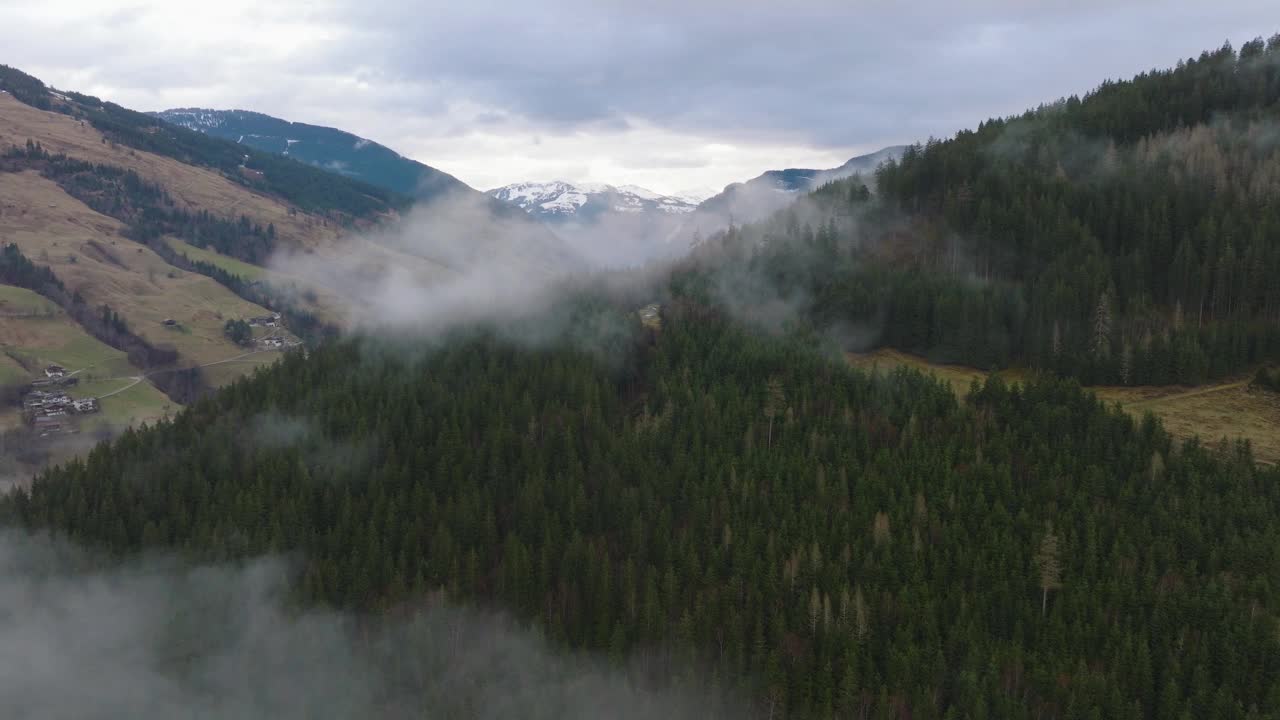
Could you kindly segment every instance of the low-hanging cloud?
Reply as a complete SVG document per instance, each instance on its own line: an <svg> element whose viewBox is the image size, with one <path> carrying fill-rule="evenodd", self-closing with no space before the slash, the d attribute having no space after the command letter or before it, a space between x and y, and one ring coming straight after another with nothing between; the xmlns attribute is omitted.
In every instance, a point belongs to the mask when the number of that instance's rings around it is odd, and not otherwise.
<svg viewBox="0 0 1280 720"><path fill-rule="evenodd" d="M653 299L635 292L637 279L661 277L661 267L684 256L696 240L729 224L729 216L717 211L687 215L611 212L548 227L514 207L477 193L461 191L435 197L414 207L400 220L385 227L350 235L322 249L289 249L276 253L268 263L270 269L324 291L324 297L342 302L337 311L348 327L367 332L411 333L417 337L436 335L460 325L500 323L509 326L529 321L519 334L526 338L552 338L556 332L539 332L556 319L547 309L581 288L625 284L641 305Z"/></svg>
<svg viewBox="0 0 1280 720"><path fill-rule="evenodd" d="M516 333L527 339L560 337L549 329L557 318L547 309L584 288L602 289L640 305L653 301L665 267L687 255L696 242L730 225L735 210L752 219L764 217L804 194L769 192L768 204L752 193L742 193L731 208L700 210L689 214L652 212L604 212L566 222L544 225L517 208L478 193L462 191L441 195L416 205L402 219L387 226L350 235L323 249L284 249L267 263L271 269L324 291L325 297L342 299L339 311L347 326L366 332L410 333L419 338L466 324L526 325ZM747 209L758 200L762 206L758 213ZM807 218L813 210L797 210Z"/></svg>
<svg viewBox="0 0 1280 720"><path fill-rule="evenodd" d="M111 720L128 718L277 719L373 718L580 719L607 717L629 720L736 717L717 700L701 692L651 691L637 687L626 670L593 657L567 654L552 649L536 634L503 615L460 609L438 600L377 619L291 606L288 600L289 563L282 559L260 559L238 565L192 566L166 556L113 564L48 537L0 531L0 716L7 718L65 718Z"/></svg>
<svg viewBox="0 0 1280 720"><path fill-rule="evenodd" d="M450 328L479 324L501 330L508 336L537 343L564 339L582 328L584 319L564 317L565 299L589 290L598 299L602 290L622 307L634 309L663 298L669 269L698 247L705 260L705 242L731 225L766 220L785 208L793 225L815 227L833 220L830 208L819 207L805 191L782 191L766 180L744 184L721 205L706 204L691 213L602 211L544 226L515 207L478 193L460 191L437 196L416 206L396 223L348 236L322 249L285 250L269 260L271 269L323 289L327 297L342 298L341 312L348 326L366 332L420 338L441 335ZM723 268L715 270L713 294L732 314L772 331L790 327L812 300L798 291L781 291L759 273ZM753 252L770 231L767 222L738 237L736 252ZM617 339L626 333L619 327L597 327L591 333L590 344L601 345L602 338ZM837 170L816 171L818 182L868 170L847 166ZM850 227L856 220L846 213L839 220Z"/></svg>
<svg viewBox="0 0 1280 720"><path fill-rule="evenodd" d="M269 267L330 291L350 301L344 309L348 324L363 329L396 328L439 330L461 322L480 321L536 308L546 300L548 290L564 278L586 267L580 258L546 228L478 193L457 191L415 206L404 218L390 226L343 239L323 252L281 251L270 260Z"/></svg>

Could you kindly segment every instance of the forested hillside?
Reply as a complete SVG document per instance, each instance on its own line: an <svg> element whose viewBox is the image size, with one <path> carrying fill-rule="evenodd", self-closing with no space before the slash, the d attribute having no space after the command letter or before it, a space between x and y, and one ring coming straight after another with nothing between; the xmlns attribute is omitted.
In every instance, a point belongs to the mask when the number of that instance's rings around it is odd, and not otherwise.
<svg viewBox="0 0 1280 720"><path fill-rule="evenodd" d="M1245 44L1237 55L1229 46L1163 72L1153 72L1124 83L1107 83L1083 99L1071 98L1016 119L987 123L974 132L912 152L880 177L884 194L905 209L919 210L962 235L971 268L985 277L1025 281L1026 326L1020 350L1038 363L1106 381L1135 380L1134 357L1147 353L1167 357L1169 379L1186 382L1231 372L1280 352L1280 146L1274 139L1280 116L1280 36Z"/></svg>
<svg viewBox="0 0 1280 720"><path fill-rule="evenodd" d="M1255 469L1246 449L1176 446L1153 421L1140 425L1066 383L1048 379L1013 389L994 381L960 404L945 385L906 371L878 379L858 373L798 340L755 336L677 293L656 336L597 302L581 310L567 328L606 328L591 350L562 342L538 349L488 333L466 334L421 357L365 340L328 345L307 358L296 355L152 430L133 432L10 497L4 508L11 520L125 553L168 546L205 560L299 551L305 566L297 593L305 600L376 612L440 587L453 599L510 608L567 646L642 657L652 683L695 674L703 684L756 697L761 717L1247 717L1260 717L1280 706L1280 472Z"/></svg>
<svg viewBox="0 0 1280 720"><path fill-rule="evenodd" d="M756 226L734 229L717 244L753 248L749 269L766 279L771 291L810 305L816 323L853 329L861 344L896 346L934 359L989 368L1016 365L1050 369L1092 384L1196 384L1280 357L1280 114L1280 36L1246 43L1238 53L1228 47L1128 81L1106 83L1083 98L1072 97L1008 119L990 120L949 140L914 146L878 174L874 200L856 180L835 183L816 193L817 215L793 211Z"/></svg>

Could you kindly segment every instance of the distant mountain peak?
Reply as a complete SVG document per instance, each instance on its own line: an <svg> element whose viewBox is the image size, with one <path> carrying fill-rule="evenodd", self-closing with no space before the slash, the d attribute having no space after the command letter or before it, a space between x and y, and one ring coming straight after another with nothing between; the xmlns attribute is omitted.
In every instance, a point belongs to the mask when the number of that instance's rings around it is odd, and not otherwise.
<svg viewBox="0 0 1280 720"><path fill-rule="evenodd" d="M520 182L489 190L488 194L502 201L519 207L531 215L547 221L564 221L594 218L604 214L617 213L634 214L657 213L667 215L690 213L696 208L696 204L686 199L662 194L634 185L616 186L598 183L576 183L560 180L546 182Z"/></svg>

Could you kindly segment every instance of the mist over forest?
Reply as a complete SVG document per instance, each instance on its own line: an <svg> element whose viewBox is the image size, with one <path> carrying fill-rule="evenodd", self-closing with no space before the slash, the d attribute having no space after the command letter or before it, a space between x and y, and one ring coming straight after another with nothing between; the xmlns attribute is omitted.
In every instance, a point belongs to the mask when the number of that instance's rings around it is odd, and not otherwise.
<svg viewBox="0 0 1280 720"><path fill-rule="evenodd" d="M626 718L1280 718L1280 46L1275 34L1116 81L890 152L858 172L826 174L797 192L748 182L721 200L658 223L609 212L557 226L456 181L405 193L288 157L291 142L248 144L64 89L0 65L0 204L0 336L6 353L0 499L0 716L19 718ZM74 394L106 387L93 411L64 410Z"/></svg>

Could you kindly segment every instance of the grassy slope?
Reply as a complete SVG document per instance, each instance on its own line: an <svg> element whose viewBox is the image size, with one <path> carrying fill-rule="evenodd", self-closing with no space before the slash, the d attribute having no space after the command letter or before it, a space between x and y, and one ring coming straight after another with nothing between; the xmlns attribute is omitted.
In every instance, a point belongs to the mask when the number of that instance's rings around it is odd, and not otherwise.
<svg viewBox="0 0 1280 720"><path fill-rule="evenodd" d="M23 348L16 346L14 325L29 316L34 318L54 312L56 308L49 302L32 292L14 287L0 285L0 386L23 382L31 376L30 361L23 352Z"/></svg>
<svg viewBox="0 0 1280 720"><path fill-rule="evenodd" d="M7 355L0 357L0 385L7 385L16 384L24 381L28 374L24 367Z"/></svg>
<svg viewBox="0 0 1280 720"><path fill-rule="evenodd" d="M1196 436L1207 442L1228 438L1243 438L1250 441L1257 459L1269 463L1280 463L1280 395L1264 392L1250 392L1247 379L1194 388L1178 386L1158 387L1118 387L1104 386L1091 388L1103 401L1117 403L1128 412L1139 417L1149 411L1159 417L1169 431L1177 437L1188 438ZM959 395L966 392L972 380L985 378L987 373L973 368L934 364L915 356L888 349L882 349L867 353L848 353L849 361L858 367L888 369L899 366L908 366L931 372L950 383ZM1013 382L1026 375L1023 371L1003 371L1002 375Z"/></svg>
<svg viewBox="0 0 1280 720"><path fill-rule="evenodd" d="M332 259L358 257L360 267L372 270L393 268L431 283L453 276L449 267L406 250L356 234L348 234L336 223L324 217L299 211L278 198L257 193L209 169L183 164L177 160L105 142L102 134L90 125L58 113L39 110L23 104L8 95L0 94L0 148L24 144L29 138L39 142L44 149L88 161L132 169L144 179L163 187L179 206L192 210L204 210L228 220L246 216L260 226L274 225L281 247L296 252L304 262L292 264L296 271L260 270L272 284L280 288L312 291L298 304L326 321L340 325L349 324L351 308L360 305L356 299L341 295L322 271L315 277L314 269L330 268ZM215 254L214 258L203 258L231 270L226 261L232 260ZM246 278L254 266L240 264L234 270ZM7 230L8 221L0 207L0 234ZM5 196L0 188L0 203Z"/></svg>
<svg viewBox="0 0 1280 720"><path fill-rule="evenodd" d="M262 226L273 225L282 246L300 249L319 260L356 253L368 264L400 269L429 279L447 276L449 272L440 264L401 250L344 233L338 224L322 217L298 211L279 199L257 193L224 177L213 170L184 164L173 159L103 142L103 136L93 127L61 114L39 110L23 104L8 95L0 94L0 148L24 144L28 138L39 141L46 150L93 162L133 169L144 179L162 186L180 206L193 210L204 210L226 219L236 219L243 215ZM343 319L340 310L347 305L346 300L335 298L329 303L321 291L322 317L335 322ZM297 282L301 286L315 286L315 281ZM4 219L0 217L0 230L4 229Z"/></svg>
<svg viewBox="0 0 1280 720"><path fill-rule="evenodd" d="M173 268L151 250L122 236L120 223L92 211L48 180L30 172L17 174L0 174L0 219L10 238L33 261L50 266L69 289L79 291L91 305L108 304L124 318L132 330L157 345L171 345L179 351L184 364L205 364L237 355L243 352L222 335L226 320L267 314L266 308L244 301L210 278ZM161 321L171 318L177 321L177 327L164 326Z"/></svg>
<svg viewBox="0 0 1280 720"><path fill-rule="evenodd" d="M0 285L0 315L16 313L37 313L53 311L57 309L55 304L43 297L26 289L4 285Z"/></svg>
<svg viewBox="0 0 1280 720"><path fill-rule="evenodd" d="M27 380L37 376L40 369L49 364L59 364L73 371L83 371L82 375L110 376L135 373L124 354L90 336L58 307L31 291L9 286L0 286L0 345L8 357L25 366L21 379Z"/></svg>
<svg viewBox="0 0 1280 720"><path fill-rule="evenodd" d="M265 314L265 309L245 302L209 278L176 270L146 248L123 238L119 222L94 212L49 181L32 173L18 174L0 174L0 242L14 242L36 263L50 266L71 290L79 289L90 303L110 303L135 331L154 342L172 344L183 356L183 363L201 364L239 355L244 351L222 338L224 318ZM94 339L68 317L34 293L0 285L0 350L10 350L15 358L0 351L0 383L26 381L45 364L56 363L80 372L81 383L71 391L73 397L101 396L128 385L128 389L102 400L102 413L79 418L80 435L53 441L53 462L63 461L87 447L83 440L105 426L117 427L153 421L179 409L149 381L133 382L141 373L123 354ZM210 170L186 165L175 160L105 143L100 132L65 115L37 110L0 93L0 148L36 140L47 150L85 160L133 169L143 178L164 187L180 206L208 211L228 219L246 215L259 225L273 224L282 242L335 253L340 245L340 228L323 218L291 210L286 203L248 190ZM220 385L278 357L278 353L262 353L207 369L210 382ZM0 408L0 430L21 424L18 408ZM168 316L183 323L176 331L159 324Z"/></svg>
<svg viewBox="0 0 1280 720"><path fill-rule="evenodd" d="M209 169L186 165L176 160L103 142L103 136L91 126L59 113L43 111L20 103L9 95L0 94L0 147L24 144L28 138L39 141L44 149L88 161L133 169L143 178L163 186L180 205L192 209L203 209L224 217L235 218L245 214L262 226L273 224L282 241L311 245L339 237L339 227L323 219L300 212L290 213L288 205L280 200L255 193Z"/></svg>
<svg viewBox="0 0 1280 720"><path fill-rule="evenodd" d="M184 255L190 260L208 263L250 282L273 281L272 274L264 268L224 255L213 250L200 248L189 244L177 238L166 237L165 242L178 253Z"/></svg>
<svg viewBox="0 0 1280 720"><path fill-rule="evenodd" d="M98 380L82 384L76 388L76 395L97 397L114 393L100 401L102 411L95 415L85 417L81 424L82 431L91 431L106 426L112 427L135 426L145 422L152 422L175 413L182 408L160 392L148 381L137 382L133 379L123 377L114 379Z"/></svg>
<svg viewBox="0 0 1280 720"><path fill-rule="evenodd" d="M239 260L210 249L195 247L178 238L166 237L165 242L176 252L192 260L211 264L250 282L260 282L279 290L285 291L299 309L305 310L326 321L342 325L346 319L346 311L352 301L337 294L314 281L273 268L269 269Z"/></svg>
<svg viewBox="0 0 1280 720"><path fill-rule="evenodd" d="M10 374L0 365L0 382L24 382L39 376L39 370L49 364L59 364L74 372L81 382L67 391L73 397L96 397L128 384L141 372L130 364L124 353L108 346L89 335L57 306L29 290L0 285L0 348L14 370ZM148 381L142 381L129 391L102 401L102 413L86 419L81 425L82 430L107 425L120 426L144 419L154 420L177 407ZM21 422L18 408L0 408L0 428L14 427Z"/></svg>

